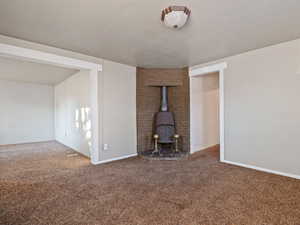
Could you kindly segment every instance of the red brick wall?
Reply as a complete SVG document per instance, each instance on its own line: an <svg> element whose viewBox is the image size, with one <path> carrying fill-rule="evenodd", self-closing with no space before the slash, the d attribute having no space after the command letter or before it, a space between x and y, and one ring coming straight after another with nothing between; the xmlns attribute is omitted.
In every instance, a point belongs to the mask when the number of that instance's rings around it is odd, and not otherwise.
<svg viewBox="0 0 300 225"><path fill-rule="evenodd" d="M155 113L159 111L161 98L161 89L158 87L153 87L148 85L179 85L175 87L170 87L168 90L169 98L169 110L175 114L177 133L181 135L181 147L183 151L190 152L190 145L189 108L189 85L188 68L178 69L151 69L137 68L137 117L138 149L138 153L152 148L153 121Z"/></svg>

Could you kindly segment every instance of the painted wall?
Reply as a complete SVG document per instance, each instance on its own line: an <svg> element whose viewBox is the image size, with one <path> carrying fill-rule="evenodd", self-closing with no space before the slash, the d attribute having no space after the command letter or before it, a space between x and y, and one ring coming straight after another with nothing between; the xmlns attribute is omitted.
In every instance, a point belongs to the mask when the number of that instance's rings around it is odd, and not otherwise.
<svg viewBox="0 0 300 225"><path fill-rule="evenodd" d="M90 108L89 80L89 71L80 71L59 84L55 86L55 136L56 140L71 148L88 157L90 156L90 146L91 131Z"/></svg>
<svg viewBox="0 0 300 225"><path fill-rule="evenodd" d="M102 99L99 106L102 110L100 111L103 125L101 132L100 143L103 143L100 155L100 161L107 160L119 157L123 157L133 155L137 153L136 112L136 68L134 67L108 61L104 61L103 66L103 71L101 74L101 78L99 81L99 90L103 89L99 93L99 99ZM108 145L106 150L103 145Z"/></svg>
<svg viewBox="0 0 300 225"><path fill-rule="evenodd" d="M218 144L219 144L219 73L213 73L211 74L204 75L191 78L191 84L190 82L191 92L191 152L196 152Z"/></svg>
<svg viewBox="0 0 300 225"><path fill-rule="evenodd" d="M53 86L21 82L0 80L0 145L37 142L53 140L54 138L54 90Z"/></svg>
<svg viewBox="0 0 300 225"><path fill-rule="evenodd" d="M249 165L300 176L300 165L299 161L300 155L299 145L300 129L300 107L299 103L300 89L300 39L293 41L249 52L220 60L228 63L228 67L225 71L224 77L225 83L225 160Z"/></svg>

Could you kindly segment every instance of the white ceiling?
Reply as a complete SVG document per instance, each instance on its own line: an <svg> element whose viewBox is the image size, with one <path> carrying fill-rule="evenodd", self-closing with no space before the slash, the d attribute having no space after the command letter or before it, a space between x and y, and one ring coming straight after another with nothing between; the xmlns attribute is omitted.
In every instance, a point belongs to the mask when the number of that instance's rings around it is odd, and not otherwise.
<svg viewBox="0 0 300 225"><path fill-rule="evenodd" d="M177 67L190 66L202 63L251 50L295 39L300 38L300 0L162 0L53 0L49 1L33 0L0 0L0 30L1 34L78 52L135 66L148 67ZM180 30L171 30L164 27L160 21L160 12L165 6L176 5L187 5L192 11L190 20L186 27Z"/></svg>
<svg viewBox="0 0 300 225"><path fill-rule="evenodd" d="M75 73L76 73L76 70L58 67L50 65L36 63L7 58L0 57L0 79L5 80L26 82L42 84L53 85L57 84L64 80Z"/></svg>

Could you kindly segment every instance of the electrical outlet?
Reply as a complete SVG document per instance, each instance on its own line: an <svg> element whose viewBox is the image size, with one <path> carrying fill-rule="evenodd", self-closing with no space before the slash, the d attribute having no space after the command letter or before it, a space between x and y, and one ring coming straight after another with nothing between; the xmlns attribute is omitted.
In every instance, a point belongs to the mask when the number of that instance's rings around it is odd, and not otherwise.
<svg viewBox="0 0 300 225"><path fill-rule="evenodd" d="M107 151L108 149L109 151L109 144L104 144L103 146L103 150Z"/></svg>

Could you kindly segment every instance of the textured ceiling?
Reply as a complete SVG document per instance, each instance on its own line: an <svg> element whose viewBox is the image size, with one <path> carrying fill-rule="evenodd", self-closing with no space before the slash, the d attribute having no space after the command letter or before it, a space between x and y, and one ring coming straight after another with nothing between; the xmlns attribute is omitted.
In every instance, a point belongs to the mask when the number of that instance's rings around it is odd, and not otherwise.
<svg viewBox="0 0 300 225"><path fill-rule="evenodd" d="M183 1L169 0L60 0L43 1L38 0L0 0L0 34L74 51L135 66L150 67L177 67L190 66L255 49L295 39L300 38L300 0L228 0L224 1L216 0L187 0ZM163 8L175 4L188 6L192 11L190 21L182 30L173 30L165 28L160 21L160 13Z"/></svg>
<svg viewBox="0 0 300 225"><path fill-rule="evenodd" d="M75 73L77 70L68 69L54 66L50 65L36 63L18 60L7 58L0 57L0 79L4 80L17 81L34 83L52 85L59 83Z"/></svg>

